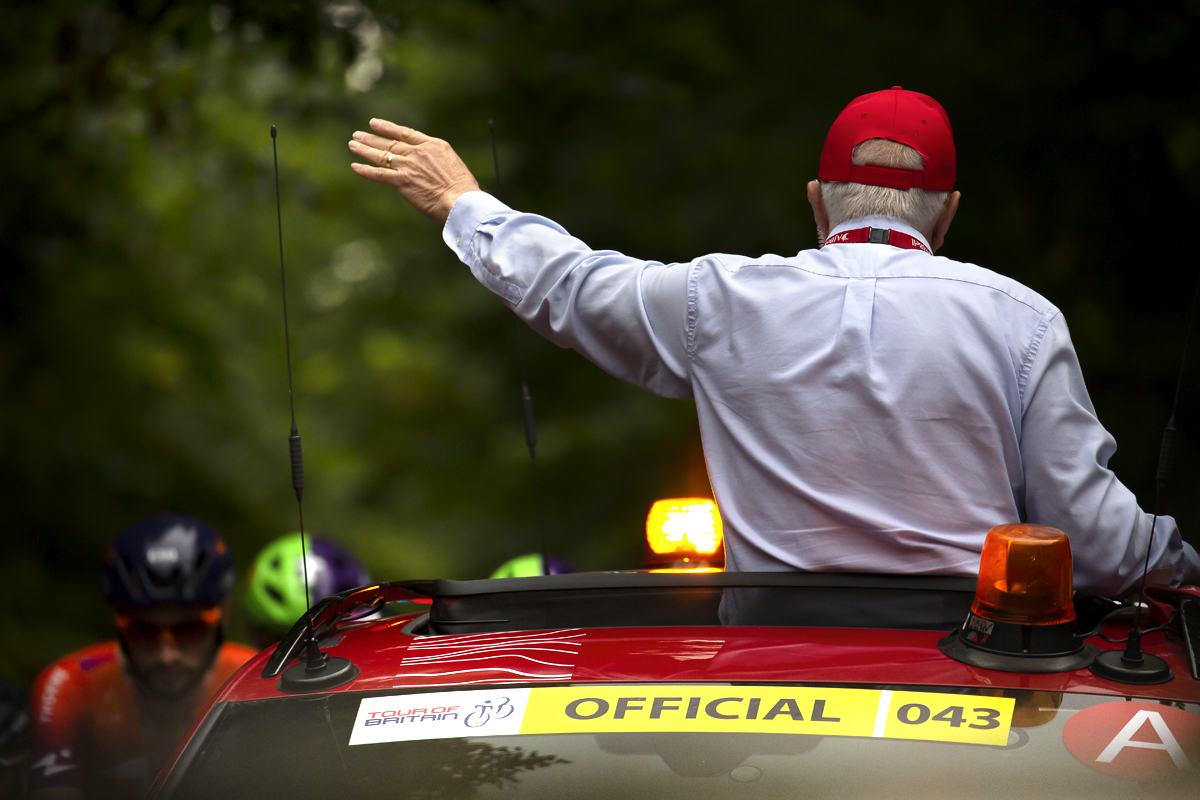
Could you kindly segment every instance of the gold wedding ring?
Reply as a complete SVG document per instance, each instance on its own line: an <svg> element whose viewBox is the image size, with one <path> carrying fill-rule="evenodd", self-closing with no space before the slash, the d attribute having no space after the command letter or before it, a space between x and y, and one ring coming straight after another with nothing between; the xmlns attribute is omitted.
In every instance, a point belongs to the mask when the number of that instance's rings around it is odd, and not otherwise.
<svg viewBox="0 0 1200 800"><path fill-rule="evenodd" d="M386 156L385 165L387 168L391 168L391 163L395 155L389 151Z"/></svg>

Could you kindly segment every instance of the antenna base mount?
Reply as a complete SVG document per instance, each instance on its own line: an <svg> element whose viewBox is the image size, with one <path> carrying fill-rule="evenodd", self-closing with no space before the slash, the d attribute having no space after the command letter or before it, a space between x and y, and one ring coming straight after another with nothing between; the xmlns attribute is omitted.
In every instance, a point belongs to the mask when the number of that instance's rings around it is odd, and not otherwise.
<svg viewBox="0 0 1200 800"><path fill-rule="evenodd" d="M1101 652L1089 669L1098 676L1118 683L1140 685L1149 685L1165 683L1173 679L1173 673L1164 659L1151 654L1139 652L1133 657L1124 649Z"/></svg>
<svg viewBox="0 0 1200 800"><path fill-rule="evenodd" d="M298 663L284 671L277 685L281 692L298 694L321 691L341 686L355 679L360 674L360 669L346 658L328 656L322 651L323 663L314 669L307 663Z"/></svg>

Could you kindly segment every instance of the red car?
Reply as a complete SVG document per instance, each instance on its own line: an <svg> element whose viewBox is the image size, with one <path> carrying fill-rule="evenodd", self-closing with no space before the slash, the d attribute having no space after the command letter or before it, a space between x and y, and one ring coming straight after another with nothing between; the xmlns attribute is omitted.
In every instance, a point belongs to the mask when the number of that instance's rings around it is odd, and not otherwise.
<svg viewBox="0 0 1200 800"><path fill-rule="evenodd" d="M1043 546L1032 526L1011 526L998 561L985 549L981 579L871 575L696 572L696 558L672 572L592 573L483 581L386 583L322 602L312 614L320 650L306 646L309 626L302 619L281 645L249 662L222 691L151 792L159 798L591 797L902 798L1190 798L1200 797L1200 678L1195 660L1200 606L1188 590L1160 593L1151 605L1167 622L1144 621L1143 650L1166 664L1129 670L1142 684L1118 683L1129 676L1094 666L1097 652L1125 647L1106 640L1127 636L1134 609L1099 599L1071 598L1069 549L1064 563L1040 551L1026 559L1021 542ZM419 603L414 612L367 621L353 619L400 600Z"/></svg>

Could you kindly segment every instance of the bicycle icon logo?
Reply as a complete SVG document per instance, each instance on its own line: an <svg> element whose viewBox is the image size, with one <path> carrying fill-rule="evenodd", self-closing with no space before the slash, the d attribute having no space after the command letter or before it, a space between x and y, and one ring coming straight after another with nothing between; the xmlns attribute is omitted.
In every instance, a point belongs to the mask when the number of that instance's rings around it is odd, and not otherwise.
<svg viewBox="0 0 1200 800"><path fill-rule="evenodd" d="M513 713L514 708L507 697L501 697L496 705L492 700L486 700L475 706L476 710L472 712L465 718L464 723L467 727L478 728L487 724L494 719L499 720L505 719Z"/></svg>

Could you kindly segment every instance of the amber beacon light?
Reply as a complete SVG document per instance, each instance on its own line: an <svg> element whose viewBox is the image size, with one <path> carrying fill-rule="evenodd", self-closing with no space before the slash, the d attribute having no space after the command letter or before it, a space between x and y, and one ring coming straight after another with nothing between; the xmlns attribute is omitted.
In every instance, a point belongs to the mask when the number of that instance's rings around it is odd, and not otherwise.
<svg viewBox="0 0 1200 800"><path fill-rule="evenodd" d="M939 641L938 646L945 655L964 663L995 670L1024 673L1050 673L1085 668L1095 659L1099 649L1076 638L1077 627L1072 599L1072 558L1068 536L1055 528L1026 524L1005 524L989 530L982 552L976 594L970 612L960 629Z"/></svg>
<svg viewBox="0 0 1200 800"><path fill-rule="evenodd" d="M647 517L644 562L645 568L695 571L716 571L724 568L723 529L719 510L713 500L704 498L675 498L660 500L653 504Z"/></svg>

